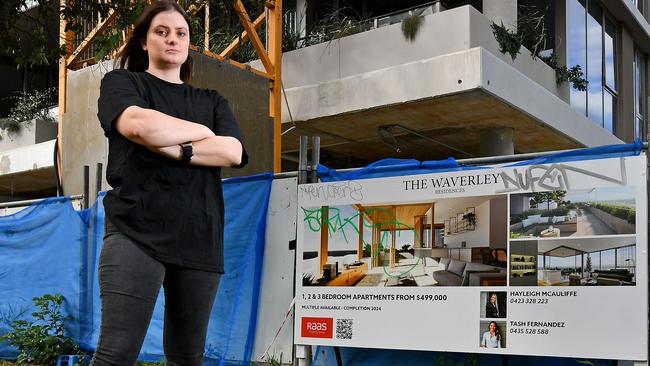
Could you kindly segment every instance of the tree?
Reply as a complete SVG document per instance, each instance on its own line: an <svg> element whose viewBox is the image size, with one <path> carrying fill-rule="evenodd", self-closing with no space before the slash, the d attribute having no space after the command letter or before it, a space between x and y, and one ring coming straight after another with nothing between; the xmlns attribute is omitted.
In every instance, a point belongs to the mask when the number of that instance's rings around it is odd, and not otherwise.
<svg viewBox="0 0 650 366"><path fill-rule="evenodd" d="M64 47L59 45L62 35L59 34L59 19L63 18L67 22L65 30L85 36L97 23L97 18L105 19L114 12L112 24L102 33L95 36L93 43L96 61L100 60L120 46L123 31L132 25L148 3L144 1L110 0L101 2L88 0L68 0L59 8L60 0L2 0L0 4L0 30L3 35L0 39L0 52L12 58L20 67L29 67L52 64L67 53ZM180 0L181 6L188 11L193 35L203 34L203 26L204 12L188 10L198 8L203 4L209 2L212 8L211 15L211 28L210 37L220 42L211 42L210 51L219 52L240 35L243 30L233 5L236 0ZM264 10L264 0L242 0L248 11L254 17ZM204 37L194 36L193 43L201 47ZM252 47L242 47L240 52L249 51Z"/></svg>
<svg viewBox="0 0 650 366"><path fill-rule="evenodd" d="M542 192L538 192L532 193L531 198L531 204L539 207L539 204L543 203L547 203L547 211L551 210L550 209L550 203L551 201L555 202L559 205L563 202L566 195L566 191L562 191L558 190L559 191Z"/></svg>
<svg viewBox="0 0 650 366"><path fill-rule="evenodd" d="M53 63L63 54L63 50L59 47L56 35L58 28L59 0L40 0L37 7L32 7L37 2L26 0L3 0L0 4L0 33L4 36L0 37L0 53L11 58L20 66L26 67L47 65Z"/></svg>
<svg viewBox="0 0 650 366"><path fill-rule="evenodd" d="M586 264L585 267L585 271L590 273L591 271L592 273L592 262L589 254L587 254Z"/></svg>

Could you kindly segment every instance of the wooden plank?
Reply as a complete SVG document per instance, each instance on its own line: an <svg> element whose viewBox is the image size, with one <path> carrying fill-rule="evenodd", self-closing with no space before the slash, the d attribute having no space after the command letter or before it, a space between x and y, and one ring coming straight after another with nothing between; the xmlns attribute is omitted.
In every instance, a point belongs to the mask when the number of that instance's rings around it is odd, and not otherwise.
<svg viewBox="0 0 650 366"><path fill-rule="evenodd" d="M364 240L363 242L364 234L364 225L363 212L360 212L358 218L359 218L358 225L359 236L358 243L358 260L361 260L363 257L363 252Z"/></svg>
<svg viewBox="0 0 650 366"><path fill-rule="evenodd" d="M89 33L76 49L72 53L66 60L66 65L70 66L76 63L84 52L89 48L93 40L97 34L101 34L107 27L111 25L116 18L117 14L113 9L111 9L107 18L90 31Z"/></svg>
<svg viewBox="0 0 650 366"><path fill-rule="evenodd" d="M324 266L327 262L328 258L328 244L329 232L328 234L329 227L328 223L329 217L329 206L322 206L321 209L321 226L320 231L321 236L320 239L320 254L319 273L322 274Z"/></svg>
<svg viewBox="0 0 650 366"><path fill-rule="evenodd" d="M282 0L277 0L273 2L267 1L266 5L269 13L268 27L269 53L270 61L274 67L273 71L266 70L274 76L271 84L270 107L270 115L274 120L274 172L278 174L281 170L282 140L282 68L282 28L283 24L282 11Z"/></svg>
<svg viewBox="0 0 650 366"><path fill-rule="evenodd" d="M265 49L259 36L252 26L252 23L244 6L241 1L242 0L237 0L234 5L236 13L240 19L241 24L242 24L249 35L249 37L261 61L264 66L266 71L270 74L274 74L274 68Z"/></svg>
<svg viewBox="0 0 650 366"><path fill-rule="evenodd" d="M432 248L435 247L436 247L435 238L435 203L432 203L431 206L431 225L430 232L431 238L430 242L432 243Z"/></svg>
<svg viewBox="0 0 650 366"><path fill-rule="evenodd" d="M207 2L205 2L198 5L198 6L195 4L191 4L188 9L187 12L189 14L193 15L197 13L203 6L207 4ZM181 6L183 6L182 3Z"/></svg>
<svg viewBox="0 0 650 366"><path fill-rule="evenodd" d="M396 265L396 234L395 225L392 225L391 230L390 228L391 238L390 259L390 265L393 269ZM392 209L393 217L396 217L396 207L392 205Z"/></svg>
<svg viewBox="0 0 650 366"><path fill-rule="evenodd" d="M58 152L56 157L58 162L57 167L59 179L63 184L62 163L62 131L63 123L62 118L66 110L67 74L67 65L66 56L70 54L72 52L74 35L73 31L65 31L66 23L65 19L61 16L59 29L60 35L59 40L59 44L65 47L67 54L59 59L59 77L58 82L59 86L58 91L59 95L58 100L58 117L57 136ZM60 0L60 9L66 6L66 0Z"/></svg>
<svg viewBox="0 0 650 366"><path fill-rule="evenodd" d="M413 248L421 248L423 243L423 227L422 223L423 223L424 216L417 216L415 222L414 229L415 235Z"/></svg>
<svg viewBox="0 0 650 366"><path fill-rule="evenodd" d="M208 1L205 5L204 32L204 50L209 50L209 42L210 22L210 10L209 3Z"/></svg>
<svg viewBox="0 0 650 366"><path fill-rule="evenodd" d="M249 71L268 79L272 79L271 75L260 70L254 68L249 65L243 64L233 60L223 58L220 55L210 51L202 49L194 45L190 45L190 49L197 52L201 53L207 56L232 65L241 69Z"/></svg>
<svg viewBox="0 0 650 366"><path fill-rule="evenodd" d="M372 268L377 267L379 262L379 255L378 251L379 247L380 235L381 234L377 226L373 226L372 233L372 242L371 240L372 245L371 250L371 258Z"/></svg>
<svg viewBox="0 0 650 366"><path fill-rule="evenodd" d="M245 40L248 39L248 33L246 30L241 33L239 37L232 42L229 46L219 54L223 57L229 57L234 51L238 49ZM266 19L265 13L262 13L253 23L253 28L256 30L260 28L264 23Z"/></svg>

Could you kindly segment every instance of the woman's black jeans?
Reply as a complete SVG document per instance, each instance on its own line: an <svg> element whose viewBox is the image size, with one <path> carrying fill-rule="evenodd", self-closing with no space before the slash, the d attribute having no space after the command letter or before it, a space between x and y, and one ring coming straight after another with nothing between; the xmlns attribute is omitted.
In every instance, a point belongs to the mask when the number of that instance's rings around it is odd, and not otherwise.
<svg viewBox="0 0 650 366"><path fill-rule="evenodd" d="M161 284L164 288L165 302L163 341L167 365L191 366L203 364L203 356L208 322L221 274L185 268L159 262L144 252L131 240L120 232L106 219L104 242L99 261L99 280L102 309L101 325L98 345L91 364L97 366L111 365L128 366L136 362L149 325Z"/></svg>

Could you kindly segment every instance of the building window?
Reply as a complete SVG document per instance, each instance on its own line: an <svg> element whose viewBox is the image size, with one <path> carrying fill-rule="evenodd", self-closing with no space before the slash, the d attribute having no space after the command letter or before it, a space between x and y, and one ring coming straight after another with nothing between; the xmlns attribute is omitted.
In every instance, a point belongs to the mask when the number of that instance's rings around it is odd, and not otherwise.
<svg viewBox="0 0 650 366"><path fill-rule="evenodd" d="M634 65L634 87L635 91L634 96L635 115L634 126L634 135L635 139L640 138L645 140L644 136L645 130L644 126L645 106L643 102L645 98L645 57L643 53L637 49L635 50Z"/></svg>
<svg viewBox="0 0 650 366"><path fill-rule="evenodd" d="M571 87L570 96L571 105L594 121L597 125L601 126L613 133L616 120L617 88L616 77L616 27L614 22L608 17L598 1L594 0L569 0L567 9L568 39L568 61L569 67L580 65L588 82L587 91L581 91Z"/></svg>

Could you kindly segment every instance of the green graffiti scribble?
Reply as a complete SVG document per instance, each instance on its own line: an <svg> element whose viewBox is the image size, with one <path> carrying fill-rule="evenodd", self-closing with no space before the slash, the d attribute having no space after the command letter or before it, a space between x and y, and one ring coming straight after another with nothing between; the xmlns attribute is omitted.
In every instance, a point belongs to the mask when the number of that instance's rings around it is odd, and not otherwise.
<svg viewBox="0 0 650 366"><path fill-rule="evenodd" d="M404 223L398 221L391 210L384 208L372 208L359 212L347 218L341 216L341 210L337 208L328 208L328 218L327 222L328 234L330 237L339 232L343 235L345 242L349 243L345 230L346 227L350 227L360 236L360 229L357 225L359 215L364 214L368 215L375 212L385 212L389 217L390 221L383 222L375 225L362 220L362 227L369 228L379 227L380 231L382 227L389 227L394 226L400 230L396 230L399 236L402 230L409 230L413 232L414 238L414 242L419 242L419 235L415 229ZM322 229L322 208L312 209L302 208L309 231L318 232ZM421 262L421 258L417 258L416 263L402 271L390 272L390 259L384 259L381 265L385 274L390 277L398 278L406 275L413 271ZM384 251L390 238L388 231L382 231L378 245L378 249L372 256L379 261L379 253ZM373 245L364 239L363 245Z"/></svg>

